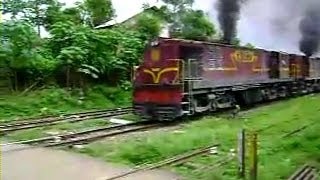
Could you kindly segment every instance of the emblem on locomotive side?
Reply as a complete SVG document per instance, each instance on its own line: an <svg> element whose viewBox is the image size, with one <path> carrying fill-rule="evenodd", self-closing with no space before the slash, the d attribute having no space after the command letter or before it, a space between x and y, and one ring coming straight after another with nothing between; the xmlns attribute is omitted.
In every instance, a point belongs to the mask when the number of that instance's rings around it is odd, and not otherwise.
<svg viewBox="0 0 320 180"><path fill-rule="evenodd" d="M257 61L258 57L253 51L245 51L241 50L237 50L232 53L231 54L231 58L233 62L247 63L251 63Z"/></svg>
<svg viewBox="0 0 320 180"><path fill-rule="evenodd" d="M161 78L164 73L171 72L177 72L179 71L178 67L169 67L162 69L158 68L144 69L143 72L148 74L151 75L152 79L153 79L153 83L159 83Z"/></svg>

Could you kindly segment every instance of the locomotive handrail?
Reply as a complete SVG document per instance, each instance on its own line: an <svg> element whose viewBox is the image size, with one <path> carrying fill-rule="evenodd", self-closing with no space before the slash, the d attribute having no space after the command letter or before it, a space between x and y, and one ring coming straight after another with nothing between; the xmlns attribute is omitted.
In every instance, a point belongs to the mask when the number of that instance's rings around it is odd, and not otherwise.
<svg viewBox="0 0 320 180"><path fill-rule="evenodd" d="M178 63L178 70L177 75L175 79L175 83L173 84L179 84L183 83L184 77L184 63L183 59L166 59L169 61L177 61ZM176 83L177 77L179 81L177 82Z"/></svg>
<svg viewBox="0 0 320 180"><path fill-rule="evenodd" d="M135 78L136 72L139 67L140 66L134 66L132 67L131 78L131 82L134 82L135 80Z"/></svg>

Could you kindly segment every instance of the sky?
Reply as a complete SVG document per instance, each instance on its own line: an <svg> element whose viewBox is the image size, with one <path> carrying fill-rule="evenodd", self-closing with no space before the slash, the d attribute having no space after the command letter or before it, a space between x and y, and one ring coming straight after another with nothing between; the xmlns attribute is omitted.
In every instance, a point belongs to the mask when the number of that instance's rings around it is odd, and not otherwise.
<svg viewBox="0 0 320 180"><path fill-rule="evenodd" d="M151 5L156 5L158 0L112 0L112 2L113 6L116 11L117 18L120 19L125 19L131 17L131 16L140 12L141 12L143 3L148 3ZM212 0L195 0L194 8L201 9L207 11L208 11L210 6L207 5L210 5L212 2ZM71 6L76 2L80 0L58 0L61 2L66 3L67 6Z"/></svg>
<svg viewBox="0 0 320 180"><path fill-rule="evenodd" d="M272 11L277 11L274 13L284 12L288 12L280 7L277 8L275 5L277 5L277 0L250 0L242 9L241 16L238 25L238 36L243 44L250 43L257 47L266 49L270 50L274 50L285 51L291 53L299 53L298 47L299 35L297 26L297 22L293 22L292 26L286 30L288 32L283 34L279 33L275 34L271 28L270 30L270 24L269 24L272 19ZM121 21L122 20L128 18L137 13L141 12L143 2L144 3L148 3L151 5L155 5L157 2L157 0L112 0L113 6L116 11L117 19ZM219 26L217 22L217 12L215 8L215 4L217 0L195 0L193 8L203 10L209 13L211 21L215 24L216 28L219 29ZM60 0L70 5L77 0Z"/></svg>
<svg viewBox="0 0 320 180"><path fill-rule="evenodd" d="M248 0L246 4L242 6L240 19L238 23L238 27L237 34L242 44L250 43L259 48L270 50L284 51L290 53L300 53L298 47L300 37L299 28L298 30L299 19L290 19L290 13L295 12L294 10L290 11L287 7L280 4L278 0ZM116 21L122 21L142 11L142 7L143 3L148 3L151 5L156 5L158 0L112 0L113 6L116 12ZM219 26L217 22L217 12L215 8L215 4L217 0L195 0L193 7L195 9L201 9L208 13L211 21L215 24L216 29L219 30ZM66 3L67 6L72 6L77 0L58 0L61 2ZM271 24L276 22L286 24L282 28L281 24L276 26ZM278 21L286 19L286 22ZM290 0L281 0L284 1L292 1ZM281 16L280 20L278 16ZM275 29L273 28L281 28L279 29ZM292 0L295 1L299 0Z"/></svg>

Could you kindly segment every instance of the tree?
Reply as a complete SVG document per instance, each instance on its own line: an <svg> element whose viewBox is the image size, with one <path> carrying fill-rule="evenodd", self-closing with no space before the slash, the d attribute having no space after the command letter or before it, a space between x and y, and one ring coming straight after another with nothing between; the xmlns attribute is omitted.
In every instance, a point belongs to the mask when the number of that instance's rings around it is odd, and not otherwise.
<svg viewBox="0 0 320 180"><path fill-rule="evenodd" d="M40 34L40 27L44 24L46 16L46 12L48 9L48 7L57 2L55 1L57 0L8 0L3 3L4 9L4 14L9 14L11 15L11 19L17 19L20 15L19 19L22 19L27 21L37 27L37 31L39 36Z"/></svg>
<svg viewBox="0 0 320 180"><path fill-rule="evenodd" d="M166 3L166 7L162 8L162 11L170 15L167 19L168 23L170 23L170 33L172 37L186 38L190 39L201 40L206 40L210 37L214 35L215 33L214 25L210 22L207 16L203 11L199 10L193 10L192 7L194 0L163 0L164 3Z"/></svg>
<svg viewBox="0 0 320 180"><path fill-rule="evenodd" d="M242 41L238 38L235 38L231 40L231 44L236 46L240 46L241 42Z"/></svg>
<svg viewBox="0 0 320 180"><path fill-rule="evenodd" d="M182 12L188 9L191 9L194 2L194 0L162 0L166 5L167 3L168 8L171 9L172 14L173 13L177 13Z"/></svg>
<svg viewBox="0 0 320 180"><path fill-rule="evenodd" d="M2 12L5 14L9 14L11 19L16 19L18 15L19 15L23 14L23 10L26 6L26 3L24 1L18 0L7 0L5 1L1 1L2 7L3 5Z"/></svg>
<svg viewBox="0 0 320 180"><path fill-rule="evenodd" d="M58 21L67 21L67 20L71 21L77 25L83 24L84 22L84 21L81 15L81 10L77 7L73 7L69 8L66 8L63 10L60 18L62 18Z"/></svg>
<svg viewBox="0 0 320 180"><path fill-rule="evenodd" d="M89 16L90 20L90 24L93 26L96 26L101 24L112 19L114 16L115 12L112 6L112 1L110 0L85 0L84 4L84 8L83 8Z"/></svg>
<svg viewBox="0 0 320 180"><path fill-rule="evenodd" d="M108 30L94 30L87 26L77 25L70 21L60 22L54 24L50 32L52 34L52 38L50 38L50 46L54 58L58 59L60 69L65 69L64 71L66 79L66 85L71 86L70 80L71 75L78 76L81 82L83 77L88 75L95 78L107 77L103 79L125 80L129 77L128 72L133 65L137 63L142 53L144 43L141 38L141 34L130 30L119 28Z"/></svg>
<svg viewBox="0 0 320 180"><path fill-rule="evenodd" d="M155 6L151 7L150 5L146 4L144 4L143 7L144 10L160 19L162 21L167 22L171 22L172 17L170 16L172 15L170 10L169 10L168 6L164 5L158 8L159 7L153 7Z"/></svg>
<svg viewBox="0 0 320 180"><path fill-rule="evenodd" d="M116 80L128 80L130 77L130 70L132 66L137 64L142 55L143 50L145 43L141 38L141 34L135 31L131 31L126 28L121 27L113 29L107 30L102 30L94 31L94 37L93 35L90 41L90 44L94 44L91 50L89 56L92 61L90 65L96 67L103 75L107 79L115 81Z"/></svg>
<svg viewBox="0 0 320 180"><path fill-rule="evenodd" d="M47 9L45 16L44 23L45 28L50 31L52 25L58 22L65 22L70 21L77 25L84 24L84 21L81 15L81 9L78 7L63 8L63 4L56 1L50 5Z"/></svg>
<svg viewBox="0 0 320 180"><path fill-rule="evenodd" d="M174 37L178 36L179 33L181 33L182 25L181 20L187 10L191 10L192 5L194 2L194 0L163 0L164 3L166 3L166 8L163 9L167 12L166 13L170 15L167 20L170 24L170 34Z"/></svg>
<svg viewBox="0 0 320 180"><path fill-rule="evenodd" d="M1 41L2 41L0 49L1 49L1 58L5 63L15 77L16 82L15 83L17 87L17 71L21 69L30 67L32 58L34 57L34 48L37 42L38 38L32 27L28 23L21 21L9 21L1 25L1 34L4 36L1 36Z"/></svg>
<svg viewBox="0 0 320 180"><path fill-rule="evenodd" d="M251 49L254 49L255 47L253 44L249 43L248 43L244 46Z"/></svg>
<svg viewBox="0 0 320 180"><path fill-rule="evenodd" d="M143 36L142 38L146 40L149 40L158 36L161 30L161 19L151 13L146 13L138 17L138 18L135 24L137 32L138 31Z"/></svg>
<svg viewBox="0 0 320 180"><path fill-rule="evenodd" d="M22 78L24 81L28 79L22 75L19 79L19 74L27 74L31 76L36 72L38 67L36 67L42 63L48 65L52 62L48 62L45 56L40 53L41 49L41 40L34 30L32 26L28 22L24 21L11 20L1 24L0 29L1 36L0 55L0 59L6 66L9 70L13 78L14 89L17 90L19 89L19 85L18 80ZM42 62L47 61L44 63Z"/></svg>
<svg viewBox="0 0 320 180"><path fill-rule="evenodd" d="M53 56L57 59L61 68L66 68L66 85L70 87L70 73L77 72L80 67L85 64L88 59L88 54L91 46L88 40L92 32L92 30L87 27L74 24L72 21L68 21L64 22L63 21L53 24L50 32L52 36L50 40L50 47L52 51Z"/></svg>
<svg viewBox="0 0 320 180"><path fill-rule="evenodd" d="M0 24L1 41L0 50L0 63L5 69L9 71L14 89L18 90L21 85L28 85L36 81L43 83L47 78L59 76L63 73L67 86L75 85L75 83L82 85L85 79L94 78L104 82L108 80L115 82L121 82L130 79L130 70L132 66L137 64L141 58L146 41L146 39L152 38L158 35L161 28L161 21L166 18L165 9L152 9L137 19L138 27L130 29L121 26L106 30L96 30L91 27L109 20L113 17L114 11L110 0L87 0L83 3L78 3L75 7L67 8L56 0L9 0L5 3L7 8L4 12L12 15L12 20ZM41 38L33 27L43 26L49 31L51 36L47 38Z"/></svg>
<svg viewBox="0 0 320 180"><path fill-rule="evenodd" d="M60 20L61 14L62 13L61 9L63 5L64 4L59 3L58 1L54 1L50 6L49 5L46 12L45 13L44 26L47 30L51 30L50 29L52 25Z"/></svg>
<svg viewBox="0 0 320 180"><path fill-rule="evenodd" d="M182 27L181 32L178 36L182 38L198 40L207 40L207 39L215 34L215 30L214 26L205 15L203 11L197 10L199 11L190 10L185 13L181 20L182 24Z"/></svg>

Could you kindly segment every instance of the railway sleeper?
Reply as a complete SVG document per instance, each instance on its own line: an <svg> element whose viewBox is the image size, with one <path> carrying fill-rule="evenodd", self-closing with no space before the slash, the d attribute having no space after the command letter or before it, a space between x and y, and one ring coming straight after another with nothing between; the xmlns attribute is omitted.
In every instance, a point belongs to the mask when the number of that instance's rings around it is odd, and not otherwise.
<svg viewBox="0 0 320 180"><path fill-rule="evenodd" d="M289 180L316 180L317 178L317 173L318 173L315 167L309 165L305 165L303 166L299 169L292 175L287 179Z"/></svg>

